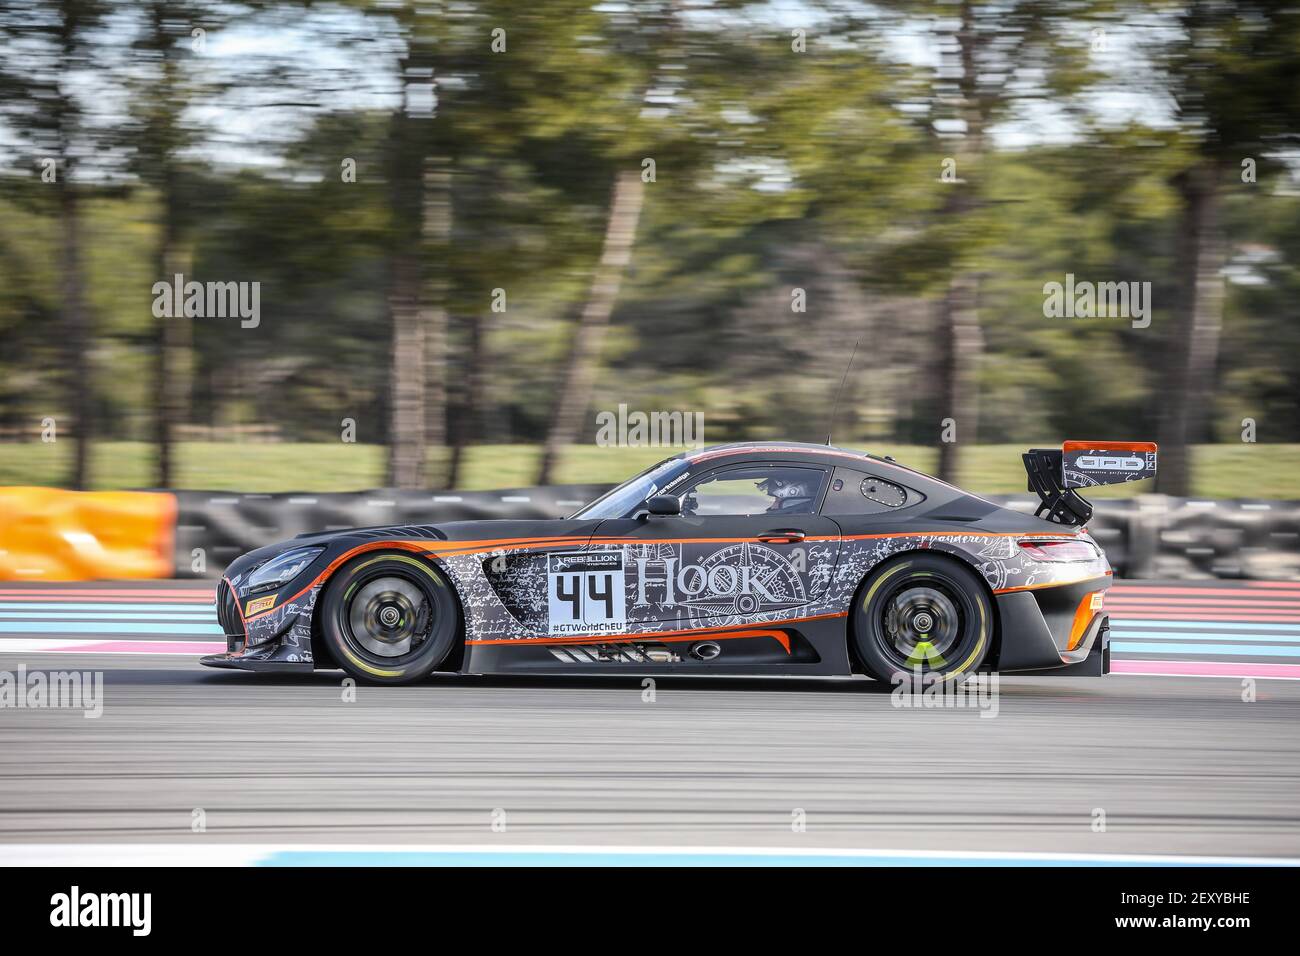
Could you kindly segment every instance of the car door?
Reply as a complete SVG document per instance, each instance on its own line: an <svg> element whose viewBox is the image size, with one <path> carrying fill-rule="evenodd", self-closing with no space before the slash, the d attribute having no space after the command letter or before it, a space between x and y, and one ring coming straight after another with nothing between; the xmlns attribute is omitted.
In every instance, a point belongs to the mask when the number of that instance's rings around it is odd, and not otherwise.
<svg viewBox="0 0 1300 956"><path fill-rule="evenodd" d="M683 515L607 519L596 529L590 551L620 551L624 583L624 617L626 632L635 633L639 624L662 627L722 626L800 618L827 590L839 551L839 526L817 513L829 476L829 469L801 464L751 462L708 470L670 490L684 502Z"/></svg>

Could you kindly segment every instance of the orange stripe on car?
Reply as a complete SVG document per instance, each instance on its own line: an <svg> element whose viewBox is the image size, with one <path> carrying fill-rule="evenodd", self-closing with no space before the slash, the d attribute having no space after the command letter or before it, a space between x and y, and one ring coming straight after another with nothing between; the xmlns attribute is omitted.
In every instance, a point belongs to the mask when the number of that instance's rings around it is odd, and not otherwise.
<svg viewBox="0 0 1300 956"><path fill-rule="evenodd" d="M245 619L245 625L253 621L274 613L316 587L340 565L355 555L374 550L389 548L408 551L419 554L428 554L425 545L436 543L422 540L418 541L406 540L373 541L348 550L336 558L309 583L293 595L281 603L280 607Z"/></svg>
<svg viewBox="0 0 1300 956"><path fill-rule="evenodd" d="M771 636L779 639L789 652L788 637L775 629L782 626L799 624L818 620L846 617L848 612L833 612L820 615L747 625L732 625L612 635L582 635L510 638L492 638L466 641L466 645L517 645L626 643L631 642L672 642L693 640L705 635L713 639L729 639L738 637Z"/></svg>

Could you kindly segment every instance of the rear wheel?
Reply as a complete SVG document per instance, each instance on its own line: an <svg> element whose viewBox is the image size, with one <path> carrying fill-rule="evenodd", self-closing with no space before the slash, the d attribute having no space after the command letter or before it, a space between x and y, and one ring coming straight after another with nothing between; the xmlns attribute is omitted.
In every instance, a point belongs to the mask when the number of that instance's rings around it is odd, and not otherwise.
<svg viewBox="0 0 1300 956"><path fill-rule="evenodd" d="M952 558L935 555L909 555L881 565L866 581L858 594L854 610L854 642L860 659L872 678L891 682L899 672L911 677L918 672L945 680L976 671L992 646L992 604L983 581L967 566Z"/></svg>
<svg viewBox="0 0 1300 956"><path fill-rule="evenodd" d="M450 654L460 630L460 614L452 589L441 573L421 559L403 553L381 552L357 558L340 569L327 584L321 606L321 634L334 660L352 677L370 682L394 684L414 682L430 675Z"/></svg>

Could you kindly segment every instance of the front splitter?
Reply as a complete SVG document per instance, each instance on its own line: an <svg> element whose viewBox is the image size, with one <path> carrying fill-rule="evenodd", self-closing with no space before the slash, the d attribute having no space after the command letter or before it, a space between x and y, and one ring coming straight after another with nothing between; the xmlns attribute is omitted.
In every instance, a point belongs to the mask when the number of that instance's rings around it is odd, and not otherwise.
<svg viewBox="0 0 1300 956"><path fill-rule="evenodd" d="M232 669L268 673L310 673L313 669L312 662L295 662L258 659L228 653L201 657L199 663L205 666L224 669Z"/></svg>

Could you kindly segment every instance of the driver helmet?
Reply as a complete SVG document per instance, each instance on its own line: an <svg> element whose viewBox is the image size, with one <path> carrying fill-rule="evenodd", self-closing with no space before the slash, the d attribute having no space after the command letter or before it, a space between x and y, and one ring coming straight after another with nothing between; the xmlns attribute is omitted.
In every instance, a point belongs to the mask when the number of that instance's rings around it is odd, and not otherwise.
<svg viewBox="0 0 1300 956"><path fill-rule="evenodd" d="M757 489L763 493L775 499L778 504L785 500L809 497L805 483L801 481L784 479L776 476L769 476L756 484Z"/></svg>

